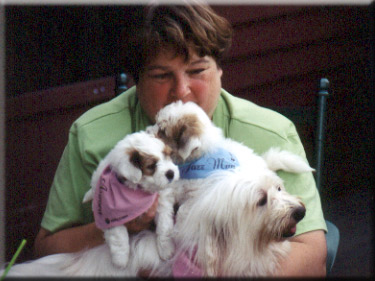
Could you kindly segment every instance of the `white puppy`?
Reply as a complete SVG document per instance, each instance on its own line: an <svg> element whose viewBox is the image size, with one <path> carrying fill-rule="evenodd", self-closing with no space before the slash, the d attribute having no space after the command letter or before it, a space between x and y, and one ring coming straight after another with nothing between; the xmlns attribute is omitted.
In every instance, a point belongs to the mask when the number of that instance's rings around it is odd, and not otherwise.
<svg viewBox="0 0 375 281"><path fill-rule="evenodd" d="M153 135L142 131L128 135L115 146L100 163L92 177L91 188L84 196L83 203L93 199L93 208L96 224L104 230L104 237L110 248L114 264L120 267L126 268L129 257L129 237L128 232L122 221L129 221L147 210L154 201L157 193L159 194L159 203L156 218L156 232L158 241L157 245L161 259L169 259L175 250L171 235L173 227L173 207L174 201L173 192L168 185L179 178L179 172L177 167L170 158L171 149ZM133 213L133 204L137 204L143 210ZM105 203L110 206L104 215ZM122 196L126 197L126 203L119 200ZM115 173L115 177L110 178L111 173ZM129 204L130 199L134 201Z"/></svg>

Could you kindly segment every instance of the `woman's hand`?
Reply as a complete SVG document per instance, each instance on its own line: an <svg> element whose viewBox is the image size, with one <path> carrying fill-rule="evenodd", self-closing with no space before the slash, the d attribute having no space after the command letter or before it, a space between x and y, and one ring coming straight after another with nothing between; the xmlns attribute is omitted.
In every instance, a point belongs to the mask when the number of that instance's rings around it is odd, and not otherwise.
<svg viewBox="0 0 375 281"><path fill-rule="evenodd" d="M129 222L125 223L125 227L127 228L129 233L137 233L143 230L145 230L151 227L154 218L156 214L156 212L158 205L158 195L150 208L144 213L138 217Z"/></svg>

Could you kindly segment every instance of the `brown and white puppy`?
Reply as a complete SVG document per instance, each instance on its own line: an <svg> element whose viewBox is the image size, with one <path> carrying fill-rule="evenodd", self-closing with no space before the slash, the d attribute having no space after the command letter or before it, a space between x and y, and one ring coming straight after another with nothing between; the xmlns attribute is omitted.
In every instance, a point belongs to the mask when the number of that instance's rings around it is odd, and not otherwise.
<svg viewBox="0 0 375 281"><path fill-rule="evenodd" d="M199 106L192 102L182 103L182 101L177 101L161 109L156 116L156 123L153 129L155 134L164 141L167 145L171 147L173 151L172 156L174 162L179 164L196 159L216 148L217 145L223 138L222 130L214 126L209 118L203 110Z"/></svg>
<svg viewBox="0 0 375 281"><path fill-rule="evenodd" d="M169 184L179 179L179 171L176 165L172 161L170 155L172 150L160 140L153 135L143 131L128 135L120 141L115 146L99 164L92 177L91 188L85 195L83 201L84 202L94 199L96 191L97 201L102 199L100 192L103 194L107 187L102 187L103 175L109 170L114 173L121 184L112 179L115 183L115 188L122 190L118 197L126 196L128 201L123 203L119 198L114 198L109 204L113 206L127 206L129 199L127 196L137 196L133 198L135 205L139 200L144 200L151 194L147 202L152 203L154 199L153 195L159 194L159 201L156 218L156 225L157 243L159 254L162 259L167 259L171 257L174 251L174 245L171 238L171 234L173 227L173 212L174 196ZM125 269L129 258L129 235L125 226L115 220L121 220L124 213L121 213L111 221L107 218L108 225L114 220L114 225L109 228L103 224L104 236L107 243L111 251L112 257L114 264ZM93 209L97 225L100 227L98 220L97 209L103 207L101 203L94 205L95 199L93 202ZM112 190L111 197L106 202L117 196L116 190ZM130 212L137 207L131 206ZM118 212L114 208L113 213ZM133 214L134 217L139 214ZM134 191L128 192L129 189Z"/></svg>
<svg viewBox="0 0 375 281"><path fill-rule="evenodd" d="M290 152L276 148L269 149L262 157L255 154L252 149L234 140L224 137L222 130L214 125L203 109L193 102L187 102L177 101L166 106L159 111L156 116L156 124L148 128L149 132L156 135L172 148L172 157L174 162L179 164L195 160L220 148L227 150L236 157L241 167L250 166L252 171L257 165L261 168L266 167L265 159L268 165L272 165L272 170L277 170L281 169L298 173L309 171L313 171L304 160Z"/></svg>

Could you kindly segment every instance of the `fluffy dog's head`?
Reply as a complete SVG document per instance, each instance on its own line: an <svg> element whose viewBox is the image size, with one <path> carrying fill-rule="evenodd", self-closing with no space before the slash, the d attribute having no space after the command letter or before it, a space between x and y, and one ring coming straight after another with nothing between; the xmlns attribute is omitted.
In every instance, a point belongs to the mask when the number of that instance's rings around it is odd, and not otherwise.
<svg viewBox="0 0 375 281"><path fill-rule="evenodd" d="M171 155L172 151L170 147L166 145L162 141L151 134L144 132L139 132L127 136L116 145L107 157L108 162L117 174L120 179L127 180L135 184L140 184L144 190L153 191L163 188L169 183L178 179L179 179L179 171L177 166L172 162Z"/></svg>
<svg viewBox="0 0 375 281"><path fill-rule="evenodd" d="M175 162L179 163L198 158L203 154L213 148L215 143L222 139L222 131L213 125L206 113L196 104L192 102L185 103L178 101L168 105L159 111L156 117L156 124L154 128L158 137L159 137L173 149L173 157Z"/></svg>

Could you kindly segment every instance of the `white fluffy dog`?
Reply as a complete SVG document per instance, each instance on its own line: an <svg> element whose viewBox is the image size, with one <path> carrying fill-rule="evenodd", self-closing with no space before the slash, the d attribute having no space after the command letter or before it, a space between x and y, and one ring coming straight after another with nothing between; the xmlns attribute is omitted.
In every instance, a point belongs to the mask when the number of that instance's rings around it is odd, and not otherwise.
<svg viewBox="0 0 375 281"><path fill-rule="evenodd" d="M289 242L286 238L295 234L296 224L305 216L305 209L303 203L295 197L286 192L279 177L270 170L265 170L263 174L255 177L248 174L246 170L240 168L215 173L206 178L203 185L191 192L189 196L180 207L177 214L175 229L175 238L178 250L173 265L173 273L175 277L243 277L270 276L275 273L282 258L288 254L289 248Z"/></svg>
<svg viewBox="0 0 375 281"><path fill-rule="evenodd" d="M266 276L274 273L280 260L289 252L289 242L284 238L294 235L297 222L304 217L305 209L302 202L285 191L282 181L274 171L281 170L297 173L314 171L303 159L289 152L276 149L271 149L262 156L255 154L253 150L235 141L224 138L220 129L215 127L201 108L193 103L176 102L165 107L157 115L154 130L158 130L157 135L174 149L173 159L180 163L189 162L187 170L209 170L206 174L186 177L180 165L180 180L175 183L180 189L179 201L180 205L177 215L175 229L175 240L178 245L178 250L173 260L173 273L175 277L230 276ZM221 151L227 151L230 159L225 159ZM215 156L218 150L220 156Z"/></svg>

